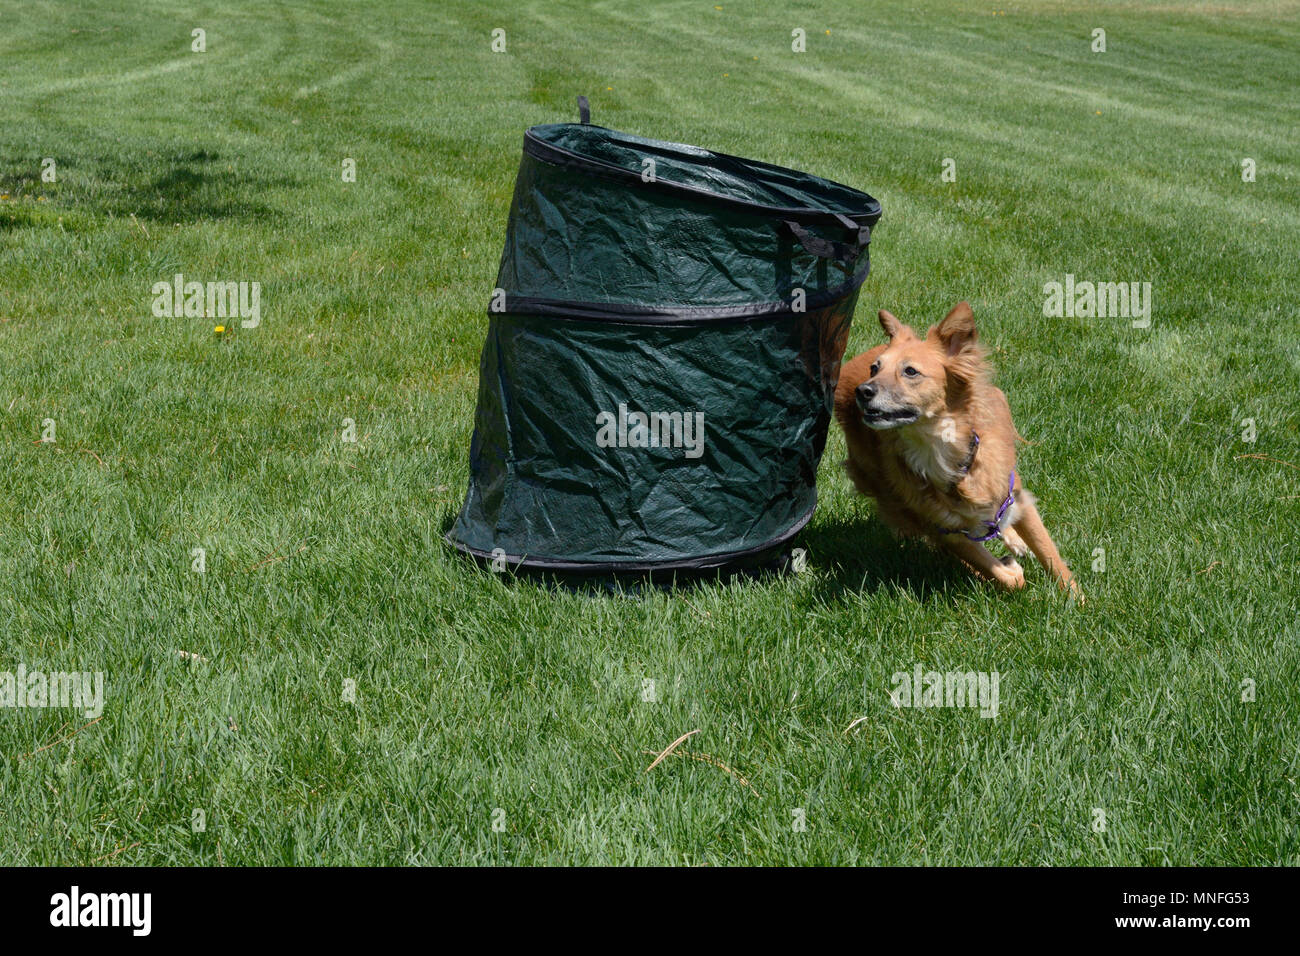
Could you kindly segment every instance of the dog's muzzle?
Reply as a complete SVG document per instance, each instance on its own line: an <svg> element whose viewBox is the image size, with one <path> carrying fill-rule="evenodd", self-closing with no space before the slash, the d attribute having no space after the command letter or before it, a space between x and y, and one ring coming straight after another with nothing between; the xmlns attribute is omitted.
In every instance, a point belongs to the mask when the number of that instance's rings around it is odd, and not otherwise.
<svg viewBox="0 0 1300 956"><path fill-rule="evenodd" d="M864 382L855 389L855 402L866 425L873 428L887 428L911 423L919 418L919 410L910 406L888 409L872 407L878 393L878 387L870 382Z"/></svg>

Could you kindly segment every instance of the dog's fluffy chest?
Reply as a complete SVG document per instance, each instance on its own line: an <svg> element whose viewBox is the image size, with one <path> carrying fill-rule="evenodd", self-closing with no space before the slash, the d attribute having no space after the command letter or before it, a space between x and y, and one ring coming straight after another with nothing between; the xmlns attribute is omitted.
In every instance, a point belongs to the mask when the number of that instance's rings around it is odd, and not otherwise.
<svg viewBox="0 0 1300 956"><path fill-rule="evenodd" d="M896 468L893 492L929 524L944 529L960 529L972 533L983 533L998 512L1007 494L1005 476L997 477L1001 491L994 495L990 475L969 475L967 468L975 457L962 450L971 447L970 433L958 435L949 426L901 430L895 435L892 450ZM1013 522L1015 509L1014 504L1002 513L999 528Z"/></svg>
<svg viewBox="0 0 1300 956"><path fill-rule="evenodd" d="M954 441L945 440L944 436L931 427L914 429L899 435L898 450L908 468L935 488L944 491L954 488L964 475L953 449L960 446Z"/></svg>

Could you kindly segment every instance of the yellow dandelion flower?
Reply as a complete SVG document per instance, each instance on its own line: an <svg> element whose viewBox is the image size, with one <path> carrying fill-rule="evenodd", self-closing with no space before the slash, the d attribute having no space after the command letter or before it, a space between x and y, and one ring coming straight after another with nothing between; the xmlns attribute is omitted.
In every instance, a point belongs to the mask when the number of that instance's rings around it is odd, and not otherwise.
<svg viewBox="0 0 1300 956"><path fill-rule="evenodd" d="M217 325L214 329L214 333L220 334L225 332L225 325Z"/></svg>

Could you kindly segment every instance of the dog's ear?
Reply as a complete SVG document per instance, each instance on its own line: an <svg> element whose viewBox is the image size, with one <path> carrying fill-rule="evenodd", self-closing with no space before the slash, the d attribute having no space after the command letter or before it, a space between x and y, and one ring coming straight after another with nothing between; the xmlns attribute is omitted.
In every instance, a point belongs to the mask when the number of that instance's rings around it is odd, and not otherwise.
<svg viewBox="0 0 1300 956"><path fill-rule="evenodd" d="M977 332L974 321L972 309L967 301L962 301L952 309L938 325L931 327L927 334L927 338L938 343L949 356L955 356L973 346L977 338Z"/></svg>
<svg viewBox="0 0 1300 956"><path fill-rule="evenodd" d="M906 328L893 314L886 310L881 309L878 314L881 327L889 338L894 338L901 330Z"/></svg>

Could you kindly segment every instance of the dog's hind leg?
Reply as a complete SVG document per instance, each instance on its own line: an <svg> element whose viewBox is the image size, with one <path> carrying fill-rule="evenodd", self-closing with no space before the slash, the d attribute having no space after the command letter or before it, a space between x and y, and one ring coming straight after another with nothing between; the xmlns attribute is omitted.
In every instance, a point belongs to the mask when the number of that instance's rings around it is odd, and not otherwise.
<svg viewBox="0 0 1300 956"><path fill-rule="evenodd" d="M1060 589L1068 591L1082 603L1083 595L1043 523L1031 495L1025 494L1018 499L1016 517L1013 527L1041 563L1054 577Z"/></svg>

